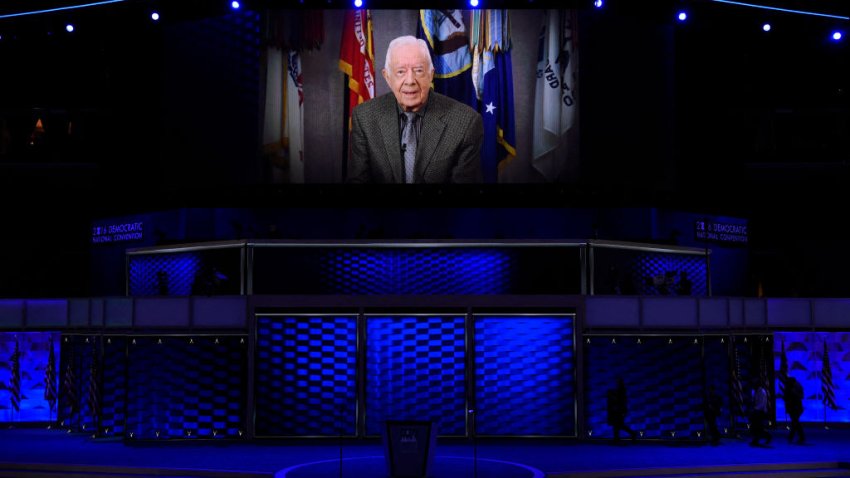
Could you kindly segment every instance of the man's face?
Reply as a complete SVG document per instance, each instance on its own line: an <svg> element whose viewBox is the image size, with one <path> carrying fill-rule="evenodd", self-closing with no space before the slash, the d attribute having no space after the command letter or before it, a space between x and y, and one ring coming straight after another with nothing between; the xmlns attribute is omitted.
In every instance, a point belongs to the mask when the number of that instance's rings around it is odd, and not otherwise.
<svg viewBox="0 0 850 478"><path fill-rule="evenodd" d="M396 46L389 60L390 69L382 71L384 77L402 109L406 111L417 111L426 103L434 73L429 67L427 58L417 46L412 44Z"/></svg>

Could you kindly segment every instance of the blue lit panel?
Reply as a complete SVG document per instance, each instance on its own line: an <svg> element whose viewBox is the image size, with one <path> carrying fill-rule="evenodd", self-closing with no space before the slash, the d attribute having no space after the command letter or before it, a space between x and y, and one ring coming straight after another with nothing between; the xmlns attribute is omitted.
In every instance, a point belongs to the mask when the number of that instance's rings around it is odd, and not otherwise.
<svg viewBox="0 0 850 478"><path fill-rule="evenodd" d="M331 288L342 294L493 294L507 293L510 282L510 256L499 250L478 250L474 251L453 249L440 250L428 249L395 250L391 251L372 249L341 249L323 257L318 266Z"/></svg>
<svg viewBox="0 0 850 478"><path fill-rule="evenodd" d="M357 321L355 316L260 316L257 321L255 396L255 428L257 436L352 436L356 434L356 381Z"/></svg>
<svg viewBox="0 0 850 478"><path fill-rule="evenodd" d="M735 371L740 387L736 386L732 379L733 417L733 425L741 432L747 432L749 423L748 414L752 406L752 398L753 382L762 380L768 384L767 390L772 390L773 376L773 341L770 335L737 335L731 337L733 342L732 353L730 360L731 369ZM770 420L774 420L773 396L768 402L768 416ZM739 398L735 390L739 388L742 392Z"/></svg>
<svg viewBox="0 0 850 478"><path fill-rule="evenodd" d="M733 403L730 376L730 338L726 336L705 336L703 340L704 353L705 381L706 391L713 385L715 392L722 398L722 405L717 421L719 432L723 435L734 435L732 426Z"/></svg>
<svg viewBox="0 0 850 478"><path fill-rule="evenodd" d="M99 337L92 335L83 335L63 334L61 338L61 356L59 370L59 405L58 418L60 427L75 432L82 432L94 434L97 432L99 409L101 402L100 375L100 368ZM94 361L98 356L98 362Z"/></svg>
<svg viewBox="0 0 850 478"><path fill-rule="evenodd" d="M708 294L707 260L705 256L602 248L594 248L594 294L643 295L685 295L704 296ZM683 274L691 284L688 288L687 282L682 280Z"/></svg>
<svg viewBox="0 0 850 478"><path fill-rule="evenodd" d="M258 247L253 249L253 294L279 294L428 295L481 294L558 294L581 293L579 248L485 247L443 247L436 245L432 247L392 248L362 247L271 248ZM298 271L282 275L281 271Z"/></svg>
<svg viewBox="0 0 850 478"><path fill-rule="evenodd" d="M128 369L126 427L125 437L132 440L197 439L217 439L245 437L246 390L247 386L247 338L243 336L171 336L145 337L128 337Z"/></svg>
<svg viewBox="0 0 850 478"><path fill-rule="evenodd" d="M127 338L123 336L108 336L103 338L103 358L101 412L98 435L107 437L118 436L123 436L125 428L125 414L127 387Z"/></svg>
<svg viewBox="0 0 850 478"><path fill-rule="evenodd" d="M191 295L194 281L200 270L201 261L198 253L190 252L186 253L162 254L139 256L129 256L129 295L134 296L175 295Z"/></svg>
<svg viewBox="0 0 850 478"><path fill-rule="evenodd" d="M779 371L781 360L781 349L784 342L789 376L796 378L804 389L804 411L800 421L817 423L832 422L850 422L850 332L775 332L773 346L775 371ZM822 377L824 369L824 345L827 348L834 396L837 409L825 406L824 399L824 381ZM782 421L788 421L784 401L781 397L779 380L776 380L775 389L776 397L776 419Z"/></svg>
<svg viewBox="0 0 850 478"><path fill-rule="evenodd" d="M379 435L383 433L383 423L387 420L432 420L436 424L438 434L445 436L458 436L466 434L465 419L465 343L464 316L399 316L395 317L368 317L366 323L366 435Z"/></svg>
<svg viewBox="0 0 850 478"><path fill-rule="evenodd" d="M585 358L585 419L586 429L592 438L613 438L612 428L607 423L607 392L616 386L618 377L623 379L627 388L628 406L626 424L637 432L643 432L643 438L668 439L699 439L698 434L704 431L702 368L701 359L702 347L700 338L689 336L663 337L659 336L594 336L585 338L584 348Z"/></svg>
<svg viewBox="0 0 850 478"><path fill-rule="evenodd" d="M573 321L572 316L542 317L475 317L475 363L476 433L480 435L537 435L566 436L575 434L575 395Z"/></svg>
<svg viewBox="0 0 850 478"><path fill-rule="evenodd" d="M189 252L149 254L136 254L128 256L128 286L129 296L144 296L231 295L241 294L241 248L222 248L220 249L208 249Z"/></svg>
<svg viewBox="0 0 850 478"><path fill-rule="evenodd" d="M56 419L57 413L55 400L52 410L45 393L45 388L48 378L52 379L54 391L58 385L58 374L49 374L47 366L52 346L54 354L54 367L59 367L59 334L54 332L1 332L0 337L0 423L51 421ZM12 407L12 395L18 397L19 410ZM20 377L20 381L12 380L13 375ZM18 352L17 359L13 357L16 352L16 343Z"/></svg>

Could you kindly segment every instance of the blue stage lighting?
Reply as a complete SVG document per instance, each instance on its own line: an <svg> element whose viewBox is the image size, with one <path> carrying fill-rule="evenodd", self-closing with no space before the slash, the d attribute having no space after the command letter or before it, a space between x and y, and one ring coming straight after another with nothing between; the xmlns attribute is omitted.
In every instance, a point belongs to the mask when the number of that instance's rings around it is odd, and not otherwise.
<svg viewBox="0 0 850 478"><path fill-rule="evenodd" d="M834 31L831 37L834 41L838 41L842 39L843 35L842 36L842 32L838 31Z"/></svg>
<svg viewBox="0 0 850 478"><path fill-rule="evenodd" d="M684 22L687 18L687 13L683 11L680 11L677 15L678 20L682 22Z"/></svg>
<svg viewBox="0 0 850 478"><path fill-rule="evenodd" d="M594 3L593 3L596 8L601 8L603 5L603 0L595 0Z"/></svg>
<svg viewBox="0 0 850 478"><path fill-rule="evenodd" d="M363 1L361 0L355 0L354 2L354 6L357 8L361 8L363 5Z"/></svg>
<svg viewBox="0 0 850 478"><path fill-rule="evenodd" d="M240 6L241 6L239 2L234 0L234 1L231 2L231 8L235 10L240 8Z"/></svg>
<svg viewBox="0 0 850 478"><path fill-rule="evenodd" d="M71 24L67 24L65 28L66 31L70 33L74 31L74 26Z"/></svg>
<svg viewBox="0 0 850 478"><path fill-rule="evenodd" d="M764 23L762 27L763 31L768 32L770 31L772 27L771 26L769 23Z"/></svg>
<svg viewBox="0 0 850 478"><path fill-rule="evenodd" d="M470 0L470 6L474 8L477 8L479 5L479 0Z"/></svg>
<svg viewBox="0 0 850 478"><path fill-rule="evenodd" d="M160 16L158 12L153 12L151 15L151 19L154 21L158 21L160 18Z"/></svg>

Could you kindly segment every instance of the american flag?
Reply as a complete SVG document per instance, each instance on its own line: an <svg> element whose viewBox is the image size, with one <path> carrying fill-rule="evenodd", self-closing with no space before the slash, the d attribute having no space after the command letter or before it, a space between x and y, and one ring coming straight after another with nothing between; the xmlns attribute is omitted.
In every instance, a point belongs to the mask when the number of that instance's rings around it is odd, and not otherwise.
<svg viewBox="0 0 850 478"><path fill-rule="evenodd" d="M50 409L51 414L56 407L57 399L58 395L57 394L54 345L52 341L50 341L49 346L50 348L48 362L45 368L44 381L44 398L48 402Z"/></svg>
<svg viewBox="0 0 850 478"><path fill-rule="evenodd" d="M68 364L66 364L63 376L63 392L70 406L72 415L78 410L79 406L76 376L73 365L73 357L69 356Z"/></svg>
<svg viewBox="0 0 850 478"><path fill-rule="evenodd" d="M824 346L821 376L823 400L825 406L834 410L838 410L839 408L836 402L834 390L835 387L832 378L831 366L829 356L828 349L826 341L824 341Z"/></svg>
<svg viewBox="0 0 850 478"><path fill-rule="evenodd" d="M731 365L731 384L734 403L740 415L738 416L744 416L744 398L743 387L740 378L739 366L737 349L733 344L734 361Z"/></svg>
<svg viewBox="0 0 850 478"><path fill-rule="evenodd" d="M90 369L88 388L87 400L89 408L89 412L96 422L99 415L99 409L100 405L99 400L99 360L97 342L93 340L92 353L92 357Z"/></svg>
<svg viewBox="0 0 850 478"><path fill-rule="evenodd" d="M781 348L780 362L780 366L778 372L779 385L779 389L780 393L784 395L785 386L788 378L788 366L787 357L785 349L784 340L783 340Z"/></svg>
<svg viewBox="0 0 850 478"><path fill-rule="evenodd" d="M12 365L11 364L10 398L12 407L16 412L20 412L21 392L20 354L18 341L16 337L15 344L15 348L14 352L10 358Z"/></svg>

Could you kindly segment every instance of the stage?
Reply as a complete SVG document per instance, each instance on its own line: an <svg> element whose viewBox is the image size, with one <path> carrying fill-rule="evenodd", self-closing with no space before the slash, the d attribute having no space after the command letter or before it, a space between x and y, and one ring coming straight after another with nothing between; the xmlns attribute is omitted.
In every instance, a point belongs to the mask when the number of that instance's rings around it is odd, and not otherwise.
<svg viewBox="0 0 850 478"><path fill-rule="evenodd" d="M850 429L828 429L818 426L806 428L808 445L792 445L787 443L785 430L773 430L773 443L766 447L751 447L746 438L724 440L716 447L705 444L645 441L614 443L604 440L592 441L540 439L439 440L432 478L562 478L576 476L740 476L744 475L777 476L850 476ZM190 477L203 476L236 477L314 478L323 477L377 478L387 476L382 447L379 440L307 440L236 442L208 442L190 441L125 445L122 441L97 439L55 430L20 428L0 430L0 476L22 478L41 476L147 476Z"/></svg>

